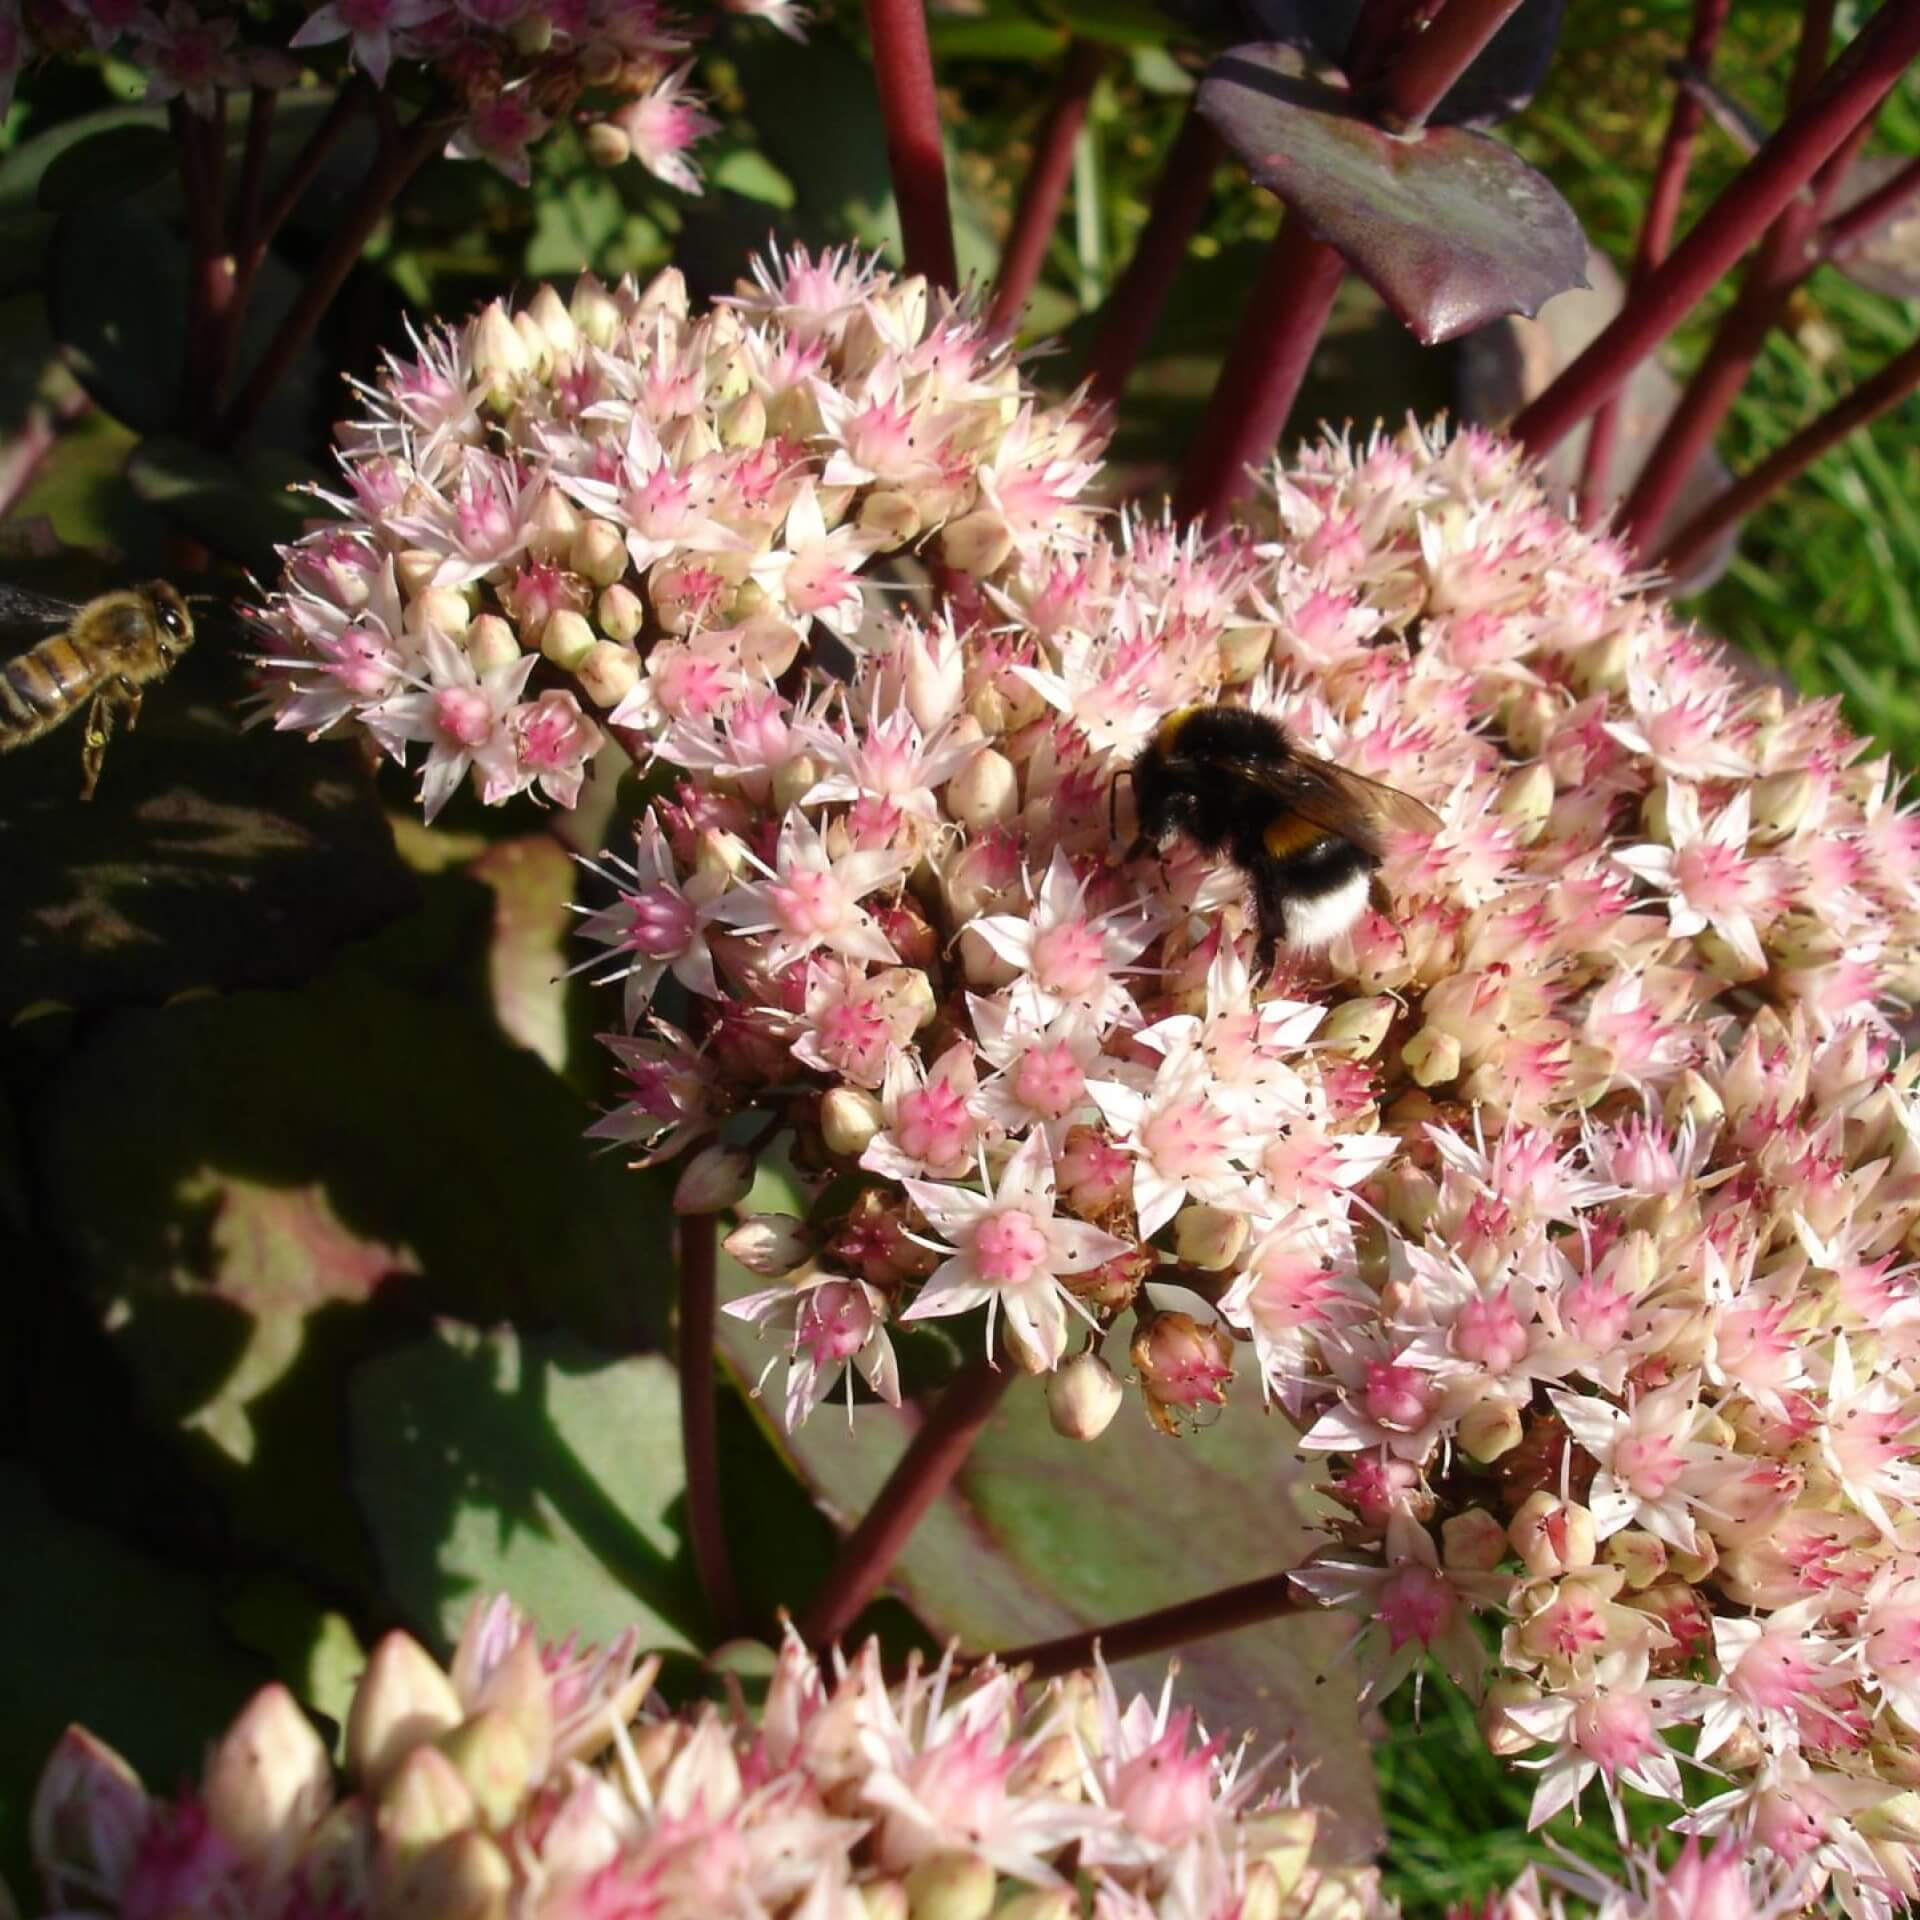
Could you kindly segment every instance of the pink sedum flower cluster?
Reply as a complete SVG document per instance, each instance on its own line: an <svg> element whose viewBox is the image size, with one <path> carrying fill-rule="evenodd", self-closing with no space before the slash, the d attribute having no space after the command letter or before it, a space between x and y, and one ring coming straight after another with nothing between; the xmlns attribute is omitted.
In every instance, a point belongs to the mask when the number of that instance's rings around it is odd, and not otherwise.
<svg viewBox="0 0 1920 1920"><path fill-rule="evenodd" d="M972 311L846 253L763 262L733 299L696 316L677 272L610 290L586 278L567 301L545 288L518 314L496 305L390 368L342 445L341 519L288 551L284 586L262 618L276 725L313 733L351 724L397 761L417 760L429 820L466 779L489 805L529 789L566 806L610 734L641 755L671 730L719 776L718 753L772 751L748 730L765 694L815 633L849 639L870 612L863 580L880 559L919 541L971 578L1006 571L1020 556L1091 532L1077 496L1092 474L1088 427L1072 409L1043 407L1022 389L1006 343L989 337Z"/></svg>
<svg viewBox="0 0 1920 1920"><path fill-rule="evenodd" d="M987 1920L1363 1920L1383 1911L1373 1870L1329 1865L1315 1850L1317 1816L1292 1781L1206 1733L1167 1696L1123 1704L1103 1666L1038 1687L992 1666L962 1675L947 1661L888 1685L875 1647L823 1665L789 1637L761 1702L669 1709L648 1694L659 1663L639 1660L631 1634L604 1649L542 1644L507 1601L477 1604L448 1671L402 1633L375 1648L345 1721L346 1791L310 1721L283 1687L264 1688L212 1746L200 1781L169 1799L151 1796L122 1759L82 1729L71 1729L47 1764L30 1818L33 1850L51 1909L66 1915L169 1916L169 1920L383 1920Z"/></svg>
<svg viewBox="0 0 1920 1920"><path fill-rule="evenodd" d="M487 161L519 184L528 184L530 147L558 122L577 115L592 159L610 167L633 157L665 183L691 195L702 192L701 177L689 151L717 127L688 83L699 26L656 0L331 0L263 9L211 0L0 0L0 112L5 110L18 74L31 60L62 55L112 56L145 71L149 101L180 101L203 118L220 113L222 92L294 86L305 62L338 56L380 90L405 74L427 76L457 105L446 154ZM807 17L798 0L720 0L726 11L757 16L797 38Z"/></svg>

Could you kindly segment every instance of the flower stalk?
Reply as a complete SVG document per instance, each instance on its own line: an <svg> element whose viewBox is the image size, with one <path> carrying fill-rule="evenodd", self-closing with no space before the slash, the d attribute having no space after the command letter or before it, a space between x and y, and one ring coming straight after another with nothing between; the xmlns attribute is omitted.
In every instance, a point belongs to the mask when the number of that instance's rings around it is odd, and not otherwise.
<svg viewBox="0 0 1920 1920"><path fill-rule="evenodd" d="M865 9L906 266L940 288L952 289L958 280L943 147L923 0L867 0Z"/></svg>
<svg viewBox="0 0 1920 1920"><path fill-rule="evenodd" d="M1920 0L1887 0L1801 106L1793 112L1645 283L1636 298L1513 422L1510 431L1531 453L1542 456L1616 392L1643 358L1656 349L1872 114L1920 51Z"/></svg>
<svg viewBox="0 0 1920 1920"><path fill-rule="evenodd" d="M1916 156L1879 186L1833 217L1818 235L1820 260L1831 262L1903 212L1920 192L1920 156Z"/></svg>
<svg viewBox="0 0 1920 1920"><path fill-rule="evenodd" d="M1653 179L1629 281L1630 293L1636 294L1670 251L1690 171L1695 144L1706 113L1697 92L1681 85L1677 89ZM1594 413L1577 489L1584 524L1595 525L1603 510L1618 427L1620 395L1616 392ZM1732 0L1697 0L1685 56L1691 68L1705 75L1710 70Z"/></svg>
<svg viewBox="0 0 1920 1920"><path fill-rule="evenodd" d="M1071 42L1041 130L1002 257L989 318L997 326L1015 327L1036 282L1054 232L1073 168L1075 147L1084 126L1093 90L1107 62L1106 50L1096 42L1077 40Z"/></svg>
<svg viewBox="0 0 1920 1920"><path fill-rule="evenodd" d="M1420 129L1454 84L1521 4L1521 0L1450 0L1426 31L1402 40L1386 63L1374 94L1374 108L1381 122L1401 132Z"/></svg>
<svg viewBox="0 0 1920 1920"><path fill-rule="evenodd" d="M716 1409L715 1323L717 1308L717 1213L682 1214L679 1224L679 1302L677 1344L683 1454L687 1485L688 1527L695 1565L719 1638L728 1637L739 1628L741 1613L724 1532L718 1473Z"/></svg>
<svg viewBox="0 0 1920 1920"><path fill-rule="evenodd" d="M1920 341L1915 342L1721 493L1674 534L1654 558L1653 565L1670 574L1678 573L1727 528L1735 525L1849 435L1900 402L1920 384Z"/></svg>
<svg viewBox="0 0 1920 1920"><path fill-rule="evenodd" d="M801 1635L809 1646L823 1648L843 1636L881 1588L918 1523L959 1470L1017 1372L983 1357L970 1363L952 1379L928 1413L855 1530L848 1537L826 1581L801 1620Z"/></svg>
<svg viewBox="0 0 1920 1920"><path fill-rule="evenodd" d="M1100 1627L1086 1629L991 1656L1006 1668L1028 1667L1036 1678L1047 1679L1085 1665L1097 1657L1111 1663L1172 1650L1194 1642L1295 1613L1320 1610L1294 1587L1292 1572L1287 1570Z"/></svg>

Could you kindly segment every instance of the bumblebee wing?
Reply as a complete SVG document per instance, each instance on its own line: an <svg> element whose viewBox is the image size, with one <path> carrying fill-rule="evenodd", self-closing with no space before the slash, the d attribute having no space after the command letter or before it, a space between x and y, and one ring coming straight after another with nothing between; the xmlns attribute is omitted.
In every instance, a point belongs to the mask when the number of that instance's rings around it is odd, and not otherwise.
<svg viewBox="0 0 1920 1920"><path fill-rule="evenodd" d="M1337 764L1294 748L1284 760L1231 759L1220 769L1276 798L1294 813L1376 857L1382 852L1382 837L1393 832L1438 833L1443 824L1427 805L1398 790L1357 774Z"/></svg>
<svg viewBox="0 0 1920 1920"><path fill-rule="evenodd" d="M65 631L81 609L78 603L60 599L0 581L0 655L9 655L32 646L52 633Z"/></svg>

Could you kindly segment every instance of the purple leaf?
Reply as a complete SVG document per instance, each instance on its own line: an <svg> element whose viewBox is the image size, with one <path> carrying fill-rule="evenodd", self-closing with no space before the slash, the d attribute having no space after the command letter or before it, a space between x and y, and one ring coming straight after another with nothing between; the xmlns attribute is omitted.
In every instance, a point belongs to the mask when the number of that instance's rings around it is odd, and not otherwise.
<svg viewBox="0 0 1920 1920"><path fill-rule="evenodd" d="M1343 90L1307 76L1302 55L1287 46L1263 44L1237 47L1214 61L1200 89L1199 108L1260 183L1292 207L1371 284L1415 336L1428 345L1450 340L1510 313L1532 314L1554 294L1585 283L1586 243L1575 215L1547 180L1499 142L1459 128L1429 128L1415 136L1392 136L1359 117Z"/></svg>

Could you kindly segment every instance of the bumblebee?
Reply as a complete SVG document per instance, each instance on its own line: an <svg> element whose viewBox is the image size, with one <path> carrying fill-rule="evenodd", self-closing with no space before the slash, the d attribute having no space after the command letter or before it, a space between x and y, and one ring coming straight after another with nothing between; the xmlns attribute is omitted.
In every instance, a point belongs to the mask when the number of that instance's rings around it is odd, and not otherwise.
<svg viewBox="0 0 1920 1920"><path fill-rule="evenodd" d="M157 581L104 594L82 604L55 599L0 582L0 650L25 642L25 649L0 663L0 753L37 741L86 706L88 710L82 746L83 800L92 799L116 718L134 729L146 688L164 677L194 641L194 625L184 597L171 585Z"/></svg>
<svg viewBox="0 0 1920 1920"><path fill-rule="evenodd" d="M1258 934L1255 959L1262 974L1271 970L1279 944L1308 949L1323 946L1351 926L1362 912L1382 856L1381 835L1394 830L1438 832L1441 822L1423 803L1296 747L1273 718L1245 708L1205 705L1176 710L1165 718L1133 764L1132 777L1140 834L1128 857L1139 857L1176 831L1237 867L1251 886Z"/></svg>

